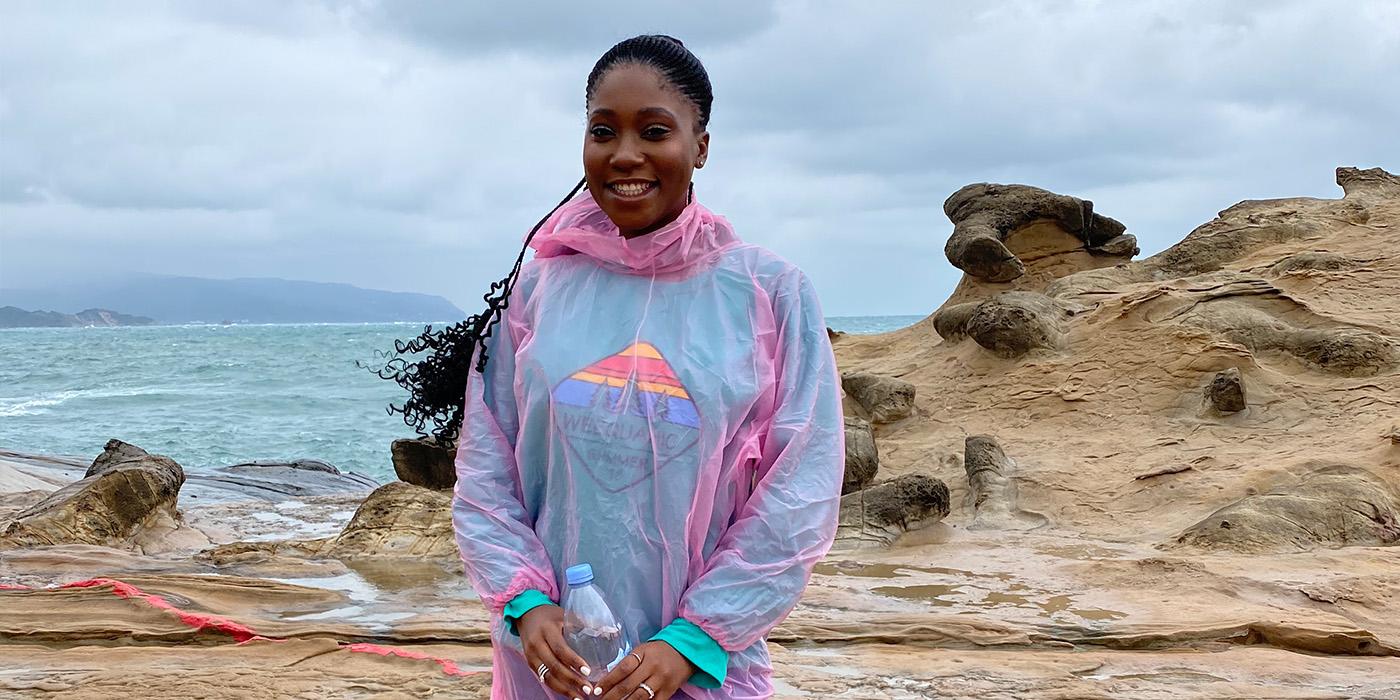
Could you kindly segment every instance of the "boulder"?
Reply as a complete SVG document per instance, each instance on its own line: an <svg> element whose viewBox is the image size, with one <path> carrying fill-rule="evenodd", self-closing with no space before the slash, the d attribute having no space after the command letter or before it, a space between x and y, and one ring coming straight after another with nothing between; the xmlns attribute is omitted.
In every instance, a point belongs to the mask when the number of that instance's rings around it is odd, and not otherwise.
<svg viewBox="0 0 1400 700"><path fill-rule="evenodd" d="M866 421L857 417L847 416L845 420L845 467L842 491L843 495L865 488L874 478L878 470L878 452L871 425Z"/></svg>
<svg viewBox="0 0 1400 700"><path fill-rule="evenodd" d="M392 459L397 477L401 481L431 489L452 489L456 482L455 459L455 445L451 443L442 444L432 437L421 437L412 439L399 439L392 442L391 449Z"/></svg>
<svg viewBox="0 0 1400 700"><path fill-rule="evenodd" d="M853 371L842 373L841 377L843 390L856 401L873 423L889 423L907 417L913 412L915 391L914 385L908 381L869 372Z"/></svg>
<svg viewBox="0 0 1400 700"><path fill-rule="evenodd" d="M1222 414L1236 413L1247 408L1247 398L1241 374L1238 368L1231 367L1217 373L1212 379L1205 392L1207 402L1218 412Z"/></svg>
<svg viewBox="0 0 1400 700"><path fill-rule="evenodd" d="M1393 545L1400 541L1400 493L1391 485L1367 470L1347 465L1334 465L1311 472L1295 483L1278 486L1266 493L1249 495L1217 511L1189 528L1176 539L1176 544L1253 553L1303 551L1321 547Z"/></svg>
<svg viewBox="0 0 1400 700"><path fill-rule="evenodd" d="M947 486L938 479L923 474L906 474L863 490L843 496L841 500L835 548L850 549L889 546L903 533L936 523L948 515L950 498Z"/></svg>
<svg viewBox="0 0 1400 700"><path fill-rule="evenodd" d="M322 542L318 548L318 554L342 558L372 557L456 557L458 552L454 537L451 515L452 493L401 482L390 482L372 492L360 506L350 521L338 536Z"/></svg>
<svg viewBox="0 0 1400 700"><path fill-rule="evenodd" d="M0 524L0 549L63 544L86 544L119 547L135 546L134 541L148 529L172 529L178 525L177 498L186 476L179 464L165 456L149 454L138 447L113 439L89 470L90 475L53 492L41 501Z"/></svg>

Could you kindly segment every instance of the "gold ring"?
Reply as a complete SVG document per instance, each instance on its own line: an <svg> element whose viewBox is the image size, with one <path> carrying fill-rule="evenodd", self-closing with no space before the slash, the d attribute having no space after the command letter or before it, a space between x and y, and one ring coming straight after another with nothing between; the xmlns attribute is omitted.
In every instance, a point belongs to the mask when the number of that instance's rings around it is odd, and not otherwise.
<svg viewBox="0 0 1400 700"><path fill-rule="evenodd" d="M655 698L655 693L645 682L639 683L640 688L644 690L648 693L649 698Z"/></svg>
<svg viewBox="0 0 1400 700"><path fill-rule="evenodd" d="M643 661L642 657L636 653L634 652L629 654L629 656L635 657L638 661L640 666Z"/></svg>

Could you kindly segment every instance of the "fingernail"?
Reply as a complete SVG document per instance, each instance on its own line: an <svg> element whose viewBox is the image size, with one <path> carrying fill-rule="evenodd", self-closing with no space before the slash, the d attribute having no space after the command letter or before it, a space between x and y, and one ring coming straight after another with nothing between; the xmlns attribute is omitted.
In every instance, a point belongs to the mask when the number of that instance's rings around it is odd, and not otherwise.
<svg viewBox="0 0 1400 700"><path fill-rule="evenodd" d="M593 688L589 685L586 684L582 686L582 690L584 695L589 695L593 693Z"/></svg>
<svg viewBox="0 0 1400 700"><path fill-rule="evenodd" d="M595 687L594 690L594 695L601 695L603 690L599 687Z"/></svg>
<svg viewBox="0 0 1400 700"><path fill-rule="evenodd" d="M591 671L588 666L584 666L580 667L580 672L584 675L588 675L592 672Z"/></svg>
<svg viewBox="0 0 1400 700"><path fill-rule="evenodd" d="M572 699L574 700L581 700L581 698L576 697L574 698Z"/></svg>

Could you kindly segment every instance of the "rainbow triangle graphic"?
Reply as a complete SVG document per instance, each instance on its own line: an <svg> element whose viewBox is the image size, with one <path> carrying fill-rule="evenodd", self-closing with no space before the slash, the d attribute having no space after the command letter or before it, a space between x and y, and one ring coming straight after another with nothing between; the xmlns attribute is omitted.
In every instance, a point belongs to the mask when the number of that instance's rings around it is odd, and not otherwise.
<svg viewBox="0 0 1400 700"><path fill-rule="evenodd" d="M629 411L634 415L659 418L677 425L699 429L699 415L695 404L670 365L654 346L645 342L638 342L615 354L598 361L574 373L559 384L553 392L555 401L572 406L589 407L603 402L614 412ZM630 384L634 390L626 391Z"/></svg>

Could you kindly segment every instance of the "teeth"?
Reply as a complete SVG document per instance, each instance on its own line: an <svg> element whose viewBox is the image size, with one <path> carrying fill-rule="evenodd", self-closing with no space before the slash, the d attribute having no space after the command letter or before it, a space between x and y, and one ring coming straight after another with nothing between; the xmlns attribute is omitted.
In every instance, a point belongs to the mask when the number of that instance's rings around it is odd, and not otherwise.
<svg viewBox="0 0 1400 700"><path fill-rule="evenodd" d="M617 183L610 186L617 192L625 196L636 196L642 194L651 188L651 183Z"/></svg>

